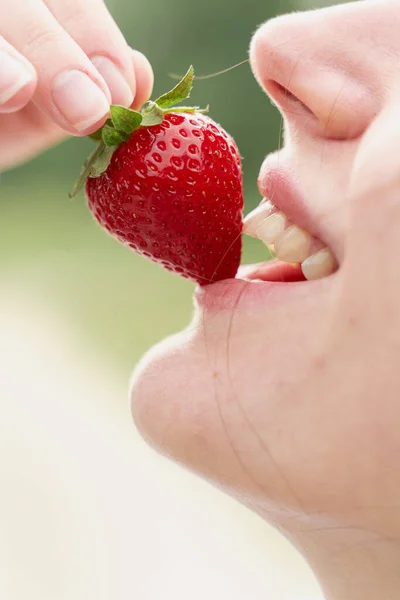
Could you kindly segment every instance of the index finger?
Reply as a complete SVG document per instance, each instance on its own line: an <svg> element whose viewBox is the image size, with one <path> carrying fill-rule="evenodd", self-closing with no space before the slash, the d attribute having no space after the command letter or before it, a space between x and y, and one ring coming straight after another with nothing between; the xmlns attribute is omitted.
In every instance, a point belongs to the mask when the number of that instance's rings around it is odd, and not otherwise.
<svg viewBox="0 0 400 600"><path fill-rule="evenodd" d="M104 80L85 53L58 22L45 5L40 0L24 0L23 10L20 0L8 3L7 9L0 5L0 32L13 47L33 65L38 77L36 90L33 99L34 103L64 129L71 133L90 134L104 122L108 114L111 101L111 94Z"/></svg>

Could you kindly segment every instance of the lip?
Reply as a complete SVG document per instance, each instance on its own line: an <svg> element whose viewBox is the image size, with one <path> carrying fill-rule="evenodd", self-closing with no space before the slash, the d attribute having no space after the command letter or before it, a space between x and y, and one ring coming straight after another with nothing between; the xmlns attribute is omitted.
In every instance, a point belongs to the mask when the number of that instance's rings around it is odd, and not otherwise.
<svg viewBox="0 0 400 600"><path fill-rule="evenodd" d="M226 310L231 311L239 308L253 308L255 304L264 304L267 300L269 307L275 301L281 302L287 294L295 292L300 288L318 283L306 281L302 274L300 266L281 262L276 259L262 263L241 265L236 278L223 280L206 286L198 286L195 291L195 299L198 306L212 312Z"/></svg>
<svg viewBox="0 0 400 600"><path fill-rule="evenodd" d="M258 181L258 185L260 193L266 200L270 200L278 210L282 211L290 221L307 232L323 241L321 232L318 227L318 218L310 209L305 202L303 197L297 185L296 185L294 176L284 163L284 158L281 151L269 155L262 165Z"/></svg>
<svg viewBox="0 0 400 600"><path fill-rule="evenodd" d="M198 286L195 291L195 304L204 312L214 314L226 311L230 313L248 311L252 312L256 309L268 307L268 310L273 310L275 306L281 306L283 302L290 302L298 306L304 297L318 292L327 285L328 278L312 281L305 281L291 280L289 276L286 281L282 281L272 275L270 280L258 279L258 276L266 277L266 270L274 270L274 265L272 260L271 262L258 265L245 265L241 268L240 277L244 271L245 278L227 279L202 287Z"/></svg>
<svg viewBox="0 0 400 600"><path fill-rule="evenodd" d="M268 300L268 305L271 306L271 301L281 299L291 287L301 284L288 284L279 282L253 281L237 278L219 281L210 285L196 288L195 295L196 304L202 309L212 313L226 311L232 312L238 309L251 309L256 304L265 304Z"/></svg>

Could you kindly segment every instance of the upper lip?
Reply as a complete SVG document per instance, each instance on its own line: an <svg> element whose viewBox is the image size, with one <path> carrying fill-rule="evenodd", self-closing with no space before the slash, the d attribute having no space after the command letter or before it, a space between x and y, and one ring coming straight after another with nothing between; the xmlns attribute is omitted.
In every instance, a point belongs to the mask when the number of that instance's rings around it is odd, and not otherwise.
<svg viewBox="0 0 400 600"><path fill-rule="evenodd" d="M262 166L258 180L259 191L263 197L271 201L274 206L284 213L291 222L317 238L322 239L323 233L319 228L318 216L309 208L295 182L295 178L283 159L282 152L277 152L269 155Z"/></svg>

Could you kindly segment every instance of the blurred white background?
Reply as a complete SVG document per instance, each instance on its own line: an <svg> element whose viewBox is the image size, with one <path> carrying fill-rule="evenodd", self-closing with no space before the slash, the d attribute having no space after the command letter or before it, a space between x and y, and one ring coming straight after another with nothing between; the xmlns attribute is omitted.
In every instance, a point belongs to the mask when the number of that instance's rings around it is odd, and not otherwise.
<svg viewBox="0 0 400 600"><path fill-rule="evenodd" d="M128 403L119 403L121 410L111 410L113 400L127 395L118 378L99 360L89 359L79 335L67 326L64 320L20 284L15 274L3 277L0 293L0 482L0 598L7 600L159 600L210 599L251 600L318 600L320 596L312 575L295 551L276 533L248 511L208 485L157 455L142 442L131 422Z"/></svg>

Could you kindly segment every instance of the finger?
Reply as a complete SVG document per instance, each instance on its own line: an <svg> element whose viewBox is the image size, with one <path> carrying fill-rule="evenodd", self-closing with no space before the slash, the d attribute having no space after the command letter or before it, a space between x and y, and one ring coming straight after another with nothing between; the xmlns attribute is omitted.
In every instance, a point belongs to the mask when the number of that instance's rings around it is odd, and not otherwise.
<svg viewBox="0 0 400 600"><path fill-rule="evenodd" d="M134 109L139 110L149 99L152 93L154 81L154 77L151 65L147 58L140 52L136 50L130 49L131 57L131 61L133 61L133 66L135 74L136 84L136 93L133 105Z"/></svg>
<svg viewBox="0 0 400 600"><path fill-rule="evenodd" d="M31 101L26 107L12 114L0 114L0 172L17 167L49 147L59 142L68 135L65 131L60 128L41 110Z"/></svg>
<svg viewBox="0 0 400 600"><path fill-rule="evenodd" d="M0 113L8 113L15 112L23 108L31 99L35 91L37 79L35 70L31 64L18 52L0 36Z"/></svg>
<svg viewBox="0 0 400 600"><path fill-rule="evenodd" d="M135 75L132 65L130 50L121 32L104 4L101 0L67 0L44 0L47 6L57 20L77 43L91 60L106 82L111 93L112 103L127 106L132 104L136 90Z"/></svg>
<svg viewBox="0 0 400 600"><path fill-rule="evenodd" d="M37 86L33 101L68 132L78 134L86 134L95 131L105 120L109 112L111 97L106 83L84 52L62 27L43 3L38 0L24 0L23 4L15 0L5 5L1 2L0 11L0 33L35 67L38 77Z"/></svg>

